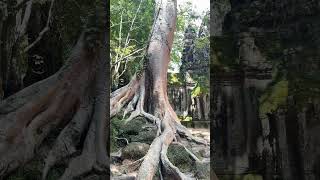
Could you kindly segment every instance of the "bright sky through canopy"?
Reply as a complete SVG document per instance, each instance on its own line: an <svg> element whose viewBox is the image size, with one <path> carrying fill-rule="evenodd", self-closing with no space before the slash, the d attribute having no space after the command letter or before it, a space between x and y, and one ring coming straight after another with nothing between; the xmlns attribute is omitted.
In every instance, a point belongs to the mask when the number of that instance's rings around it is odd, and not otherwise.
<svg viewBox="0 0 320 180"><path fill-rule="evenodd" d="M199 15L203 17L205 14L205 13L209 11L210 7L210 0L177 0L177 3L178 7L181 6L183 7L184 6L189 2L191 3L193 11L194 11ZM181 62L175 62L171 61L170 64L171 69L170 69L167 71L173 73L177 73L181 70L180 69ZM195 25L199 28L202 22L202 20L203 19L199 18L194 21ZM180 53L179 52L181 58L182 55L180 51ZM182 33L184 33L183 31ZM178 9L179 11L179 8Z"/></svg>
<svg viewBox="0 0 320 180"><path fill-rule="evenodd" d="M210 9L210 1L208 0L177 0L177 2L178 6L186 3L187 2L191 2L194 10L195 11L200 14L202 14Z"/></svg>
<svg viewBox="0 0 320 180"><path fill-rule="evenodd" d="M195 12L199 15L203 16L208 10L209 12L210 6L210 0L177 0L177 3L178 7L181 6L185 5L188 1L189 2L192 4L192 8L194 12ZM199 27L202 21L202 19L197 19L195 22L195 24Z"/></svg>

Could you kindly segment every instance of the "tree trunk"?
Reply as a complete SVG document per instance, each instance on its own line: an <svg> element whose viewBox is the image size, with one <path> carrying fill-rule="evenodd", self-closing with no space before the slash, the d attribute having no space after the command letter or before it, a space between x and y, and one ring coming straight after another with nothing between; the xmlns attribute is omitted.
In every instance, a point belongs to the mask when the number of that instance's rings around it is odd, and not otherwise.
<svg viewBox="0 0 320 180"><path fill-rule="evenodd" d="M51 167L61 160L66 160L69 164L61 178L63 180L68 180L78 177L83 177L92 173L97 173L108 174L107 139L108 132L107 125L108 80L107 75L108 64L106 61L106 48L101 44L105 44L106 38L105 28L106 10L101 8L105 6L104 2L99 2L103 4L97 7L98 11L96 14L89 17L88 25L79 39L71 55L67 64L62 67L57 73L46 79L36 83L9 97L0 103L0 179L7 176L12 171L33 159L35 155L46 146L51 148L47 154L45 165L43 172L43 179L46 179L47 174ZM52 137L52 132L62 129L52 144L44 141L45 138Z"/></svg>
<svg viewBox="0 0 320 180"><path fill-rule="evenodd" d="M83 177L95 172L108 174L107 139L108 131L107 126L108 82L107 73L106 50L100 46L104 44L106 35L103 31L105 25L99 22L100 16L91 18L90 26L83 32L66 65L54 75L30 86L4 100L0 105L0 178L4 177L10 172L33 159L34 155L47 143L43 140L52 134L53 130L62 129L55 141L48 152L43 173L43 179L45 179L50 168L63 159L69 162L61 178L63 180L68 180L78 177ZM140 167L137 179L147 180L153 178L160 164L161 174L167 179L190 179L170 162L166 154L169 146L173 141L177 141L179 135L184 138L200 143L208 144L196 138L180 123L168 100L167 93L167 72L177 15L176 6L176 0L157 0L156 14L147 54L148 59L146 68L141 72L136 74L128 85L113 92L110 101L110 118L115 115L126 106L125 113L131 112L127 122L138 116L144 116L158 125L158 134L152 143ZM191 152L191 157L195 157Z"/></svg>
<svg viewBox="0 0 320 180"><path fill-rule="evenodd" d="M153 178L160 165L161 174L167 179L189 179L191 178L184 174L170 162L167 156L167 151L170 144L180 138L175 138L180 135L195 142L208 144L192 136L190 132L180 123L177 116L169 102L167 94L167 72L170 59L170 53L172 46L177 17L176 0L164 0L160 1L156 1L156 14L149 44L147 51L148 60L144 69L141 73L137 73L128 85L111 93L111 102L110 110L111 117L119 113L122 108L127 105L124 113L132 112L126 121L127 122L138 116L144 116L159 127L157 136L152 143L139 169L137 179L146 180L154 179Z"/></svg>
<svg viewBox="0 0 320 180"><path fill-rule="evenodd" d="M1 16L0 21L0 43L1 41L0 46L0 103L2 100L4 95L3 88L3 72L2 74L3 68L2 51L3 51L2 49L3 45L1 39L2 41L2 37L3 25L6 18L6 7L2 4L0 4L0 18Z"/></svg>
<svg viewBox="0 0 320 180"><path fill-rule="evenodd" d="M2 24L3 28L2 28L0 36L1 46L1 72L2 84L5 98L19 91L22 87L20 64L22 64L23 58L20 51L21 47L21 43L25 34L26 30L30 17L33 1L25 2L25 8L17 8L16 10L16 5L22 3L22 0L18 0L14 1L9 1L5 2L5 8L1 8L6 10L5 16L1 17L3 22Z"/></svg>

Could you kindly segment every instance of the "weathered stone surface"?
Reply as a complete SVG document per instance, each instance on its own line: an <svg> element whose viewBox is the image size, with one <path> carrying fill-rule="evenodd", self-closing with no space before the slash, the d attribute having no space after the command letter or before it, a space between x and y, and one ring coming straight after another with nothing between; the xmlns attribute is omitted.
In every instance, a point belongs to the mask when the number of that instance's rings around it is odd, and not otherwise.
<svg viewBox="0 0 320 180"><path fill-rule="evenodd" d="M138 135L130 136L130 138L131 142L140 142L144 143L151 144L154 139L155 139L157 131L156 128L152 128L152 129L140 131Z"/></svg>
<svg viewBox="0 0 320 180"><path fill-rule="evenodd" d="M144 125L146 125L147 120L144 119L139 117L134 119L130 122L126 124L121 128L122 132L121 134L132 135L138 135L139 133L142 129Z"/></svg>
<svg viewBox="0 0 320 180"><path fill-rule="evenodd" d="M120 156L124 159L130 159L137 160L143 157L147 152L149 148L149 145L144 143L134 142L130 143L122 150L122 156Z"/></svg>
<svg viewBox="0 0 320 180"><path fill-rule="evenodd" d="M259 172L260 176L255 178L294 180L306 179L311 180L320 179L319 167L320 147L319 99L320 69L319 61L320 57L320 40L319 36L320 24L317 20L320 15L320 5L318 1L312 0L290 0L276 1L266 0L244 1L230 0L231 8L222 21L222 34L213 37L213 53L212 58L213 64L211 78L214 82L214 86L211 90L211 104L214 108L212 112L213 121L211 124L213 132L213 166L217 175L224 179L256 179L252 176L240 177L239 173ZM227 173L235 174L228 177L221 175Z"/></svg>
<svg viewBox="0 0 320 180"><path fill-rule="evenodd" d="M213 36L221 36L222 34L223 25L225 17L227 14L231 9L231 5L229 0L214 0L216 1L212 1L210 5L211 5L211 14L210 33Z"/></svg>

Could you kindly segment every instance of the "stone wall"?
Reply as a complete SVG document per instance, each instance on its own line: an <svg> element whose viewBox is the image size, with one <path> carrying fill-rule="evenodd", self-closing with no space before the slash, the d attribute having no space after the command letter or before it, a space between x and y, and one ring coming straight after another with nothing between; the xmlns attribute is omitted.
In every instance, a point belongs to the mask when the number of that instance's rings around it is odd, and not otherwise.
<svg viewBox="0 0 320 180"><path fill-rule="evenodd" d="M174 109L178 116L185 117L187 116L192 117L192 121L210 121L209 116L210 111L209 100L209 95L206 94L198 97L193 97L191 96L191 92L194 86L194 84L189 84L185 85L177 86L169 85L168 88L168 94L169 100Z"/></svg>
<svg viewBox="0 0 320 180"><path fill-rule="evenodd" d="M213 167L218 176L222 179L227 173L235 176L243 174L259 174L266 180L280 179L287 180L313 180L320 179L320 91L320 38L319 34L320 24L318 20L320 16L320 2L313 0L286 0L280 1L262 0L220 1L213 2L226 4L230 3L230 9L226 8L224 12L213 12L219 14L216 26L221 25L221 33L214 33L212 38L211 63L210 77L214 87L210 89L211 99L211 113L212 121L211 126L213 133L212 148L214 152L212 156Z"/></svg>
<svg viewBox="0 0 320 180"><path fill-rule="evenodd" d="M202 86L207 86L209 89L209 83L203 82L198 81L199 77L208 78L209 72L209 24L209 12L204 17L198 31L195 26L190 24L186 29L184 35L184 48L182 53L181 62L180 72L178 76L181 78L179 83L173 84L168 84L168 91L169 99L176 113L181 117L192 117L192 121L193 126L199 126L194 124L196 120L199 125L202 124L209 129L208 125L210 121L209 114L210 109L209 102L210 101L208 92L199 94L195 97L192 97L192 91L195 87L197 83L202 83ZM201 39L201 47L197 46L197 44ZM170 77L170 74L167 76Z"/></svg>

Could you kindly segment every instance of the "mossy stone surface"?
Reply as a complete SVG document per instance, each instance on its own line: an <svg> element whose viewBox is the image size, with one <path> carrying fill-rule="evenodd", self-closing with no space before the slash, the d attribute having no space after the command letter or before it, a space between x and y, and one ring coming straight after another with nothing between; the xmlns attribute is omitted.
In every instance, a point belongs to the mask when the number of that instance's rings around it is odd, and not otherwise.
<svg viewBox="0 0 320 180"><path fill-rule="evenodd" d="M153 129L141 131L138 135L131 136L130 138L132 142L140 142L144 143L151 144L156 137L157 130L155 128Z"/></svg>
<svg viewBox="0 0 320 180"><path fill-rule="evenodd" d="M121 134L124 135L124 134L127 135L137 135L142 131L142 127L146 124L146 119L144 118L139 117L137 118L136 118L129 122L125 124L123 124L122 130Z"/></svg>
<svg viewBox="0 0 320 180"><path fill-rule="evenodd" d="M198 178L196 179L209 180L210 178L210 162L196 162L195 165L196 169L195 176Z"/></svg>
<svg viewBox="0 0 320 180"><path fill-rule="evenodd" d="M167 154L168 158L173 165L177 166L182 172L186 172L194 170L193 169L192 170L194 163L192 159L191 159L189 155L186 151L183 146L174 144L171 144L168 149L168 150Z"/></svg>
<svg viewBox="0 0 320 180"><path fill-rule="evenodd" d="M122 158L125 159L137 160L145 156L145 155L148 151L150 146L147 144L146 143L132 142L133 143L129 143L122 151Z"/></svg>

